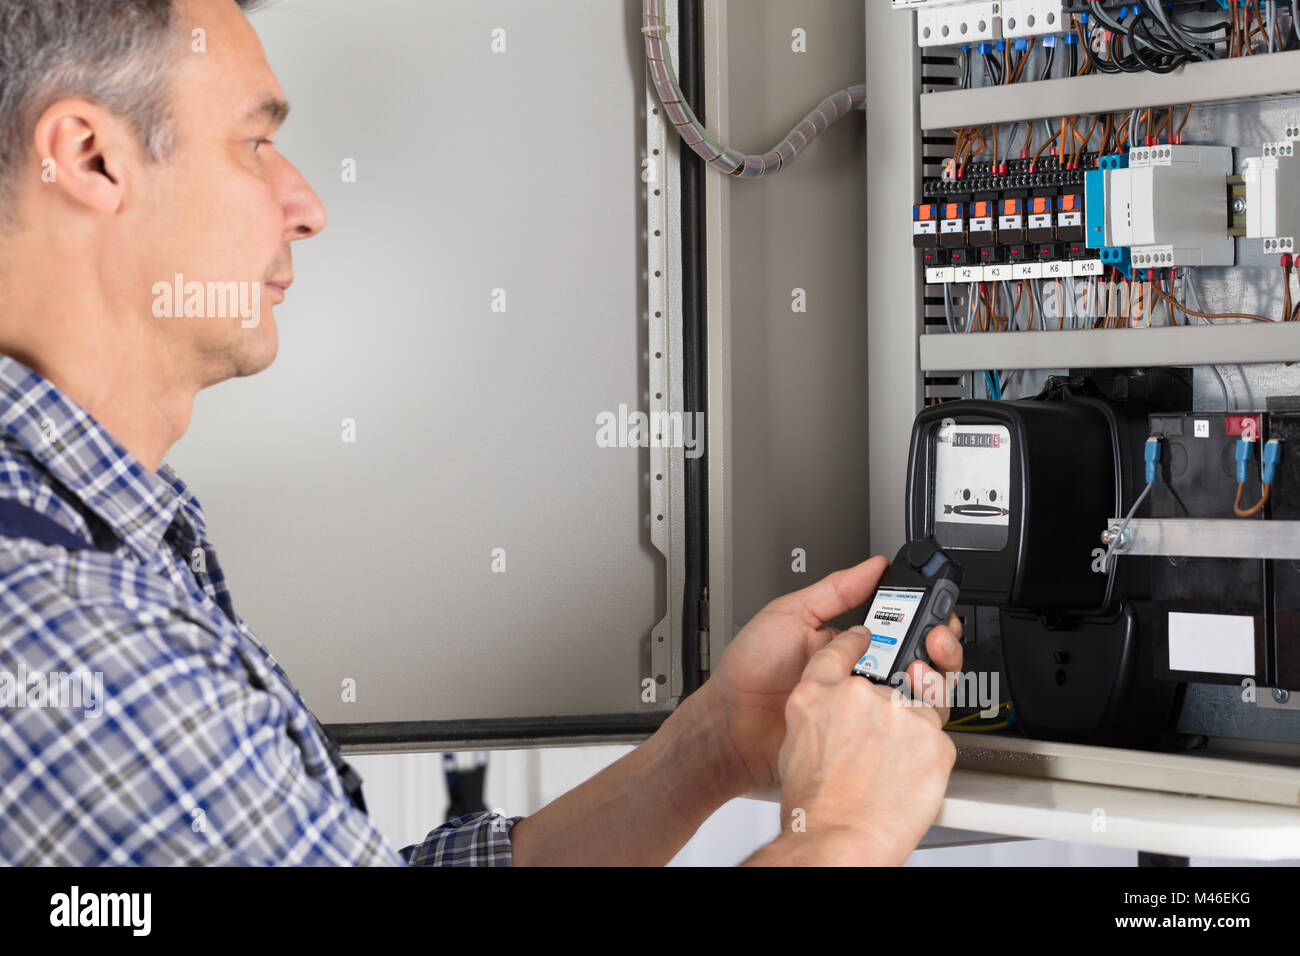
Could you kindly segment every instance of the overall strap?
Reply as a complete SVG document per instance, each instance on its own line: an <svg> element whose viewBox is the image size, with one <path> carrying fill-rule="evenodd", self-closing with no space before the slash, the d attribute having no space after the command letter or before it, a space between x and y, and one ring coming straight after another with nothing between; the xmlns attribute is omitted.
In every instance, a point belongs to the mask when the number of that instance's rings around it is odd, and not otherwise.
<svg viewBox="0 0 1300 956"><path fill-rule="evenodd" d="M33 540L48 545L60 546L70 551L85 550L104 550L70 531L51 518L13 499L0 499L0 536Z"/></svg>

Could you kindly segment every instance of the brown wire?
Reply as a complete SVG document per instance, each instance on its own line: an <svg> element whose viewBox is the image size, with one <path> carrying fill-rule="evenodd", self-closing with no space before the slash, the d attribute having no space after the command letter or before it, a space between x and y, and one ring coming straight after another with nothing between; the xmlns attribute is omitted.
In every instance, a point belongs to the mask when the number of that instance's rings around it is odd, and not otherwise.
<svg viewBox="0 0 1300 956"><path fill-rule="evenodd" d="M1037 164L1042 155L1056 140L1056 136L1049 136L1039 147L1034 154L1031 166L1032 170Z"/></svg>
<svg viewBox="0 0 1300 956"><path fill-rule="evenodd" d="M1075 27L1080 39L1080 44L1087 44L1089 41L1085 31L1084 25L1077 15L1075 17ZM1091 71L1091 58L1085 53L1082 59L1082 64L1075 76L1081 76L1085 75Z"/></svg>
<svg viewBox="0 0 1300 956"><path fill-rule="evenodd" d="M1034 37L1029 37L1026 44L1026 48L1021 55L1017 63L1011 82L1016 83L1020 82L1021 78L1030 58L1034 45Z"/></svg>
<svg viewBox="0 0 1300 956"><path fill-rule="evenodd" d="M1099 122L1099 117L1094 114L1087 133L1084 137L1082 144L1082 152L1086 153L1091 142Z"/></svg>
<svg viewBox="0 0 1300 956"><path fill-rule="evenodd" d="M1173 299L1162 291L1155 290L1157 295L1171 303L1185 314L1207 319L1230 318L1241 318L1264 322L1273 322L1274 320L1263 316L1243 313L1206 313L1191 309Z"/></svg>
<svg viewBox="0 0 1300 956"><path fill-rule="evenodd" d="M1237 491L1234 506L1234 513L1239 517L1247 518L1255 516L1261 512L1269 500L1271 488L1267 483L1262 486L1262 495L1259 501L1250 509L1241 509L1241 499L1244 492L1244 483L1238 483Z"/></svg>
<svg viewBox="0 0 1300 956"><path fill-rule="evenodd" d="M1283 321L1291 321L1293 316L1291 285L1291 265L1283 265L1284 279L1284 298Z"/></svg>

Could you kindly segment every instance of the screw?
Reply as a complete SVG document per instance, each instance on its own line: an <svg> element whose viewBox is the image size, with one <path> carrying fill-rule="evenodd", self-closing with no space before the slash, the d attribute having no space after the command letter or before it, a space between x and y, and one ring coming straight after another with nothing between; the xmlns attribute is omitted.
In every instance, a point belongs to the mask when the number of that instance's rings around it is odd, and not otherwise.
<svg viewBox="0 0 1300 956"><path fill-rule="evenodd" d="M1133 532L1131 528L1126 528L1121 535L1119 526L1113 526L1102 533L1101 538L1102 543L1109 548L1118 538L1118 543L1115 547L1116 552L1124 552L1131 546L1133 538Z"/></svg>
<svg viewBox="0 0 1300 956"><path fill-rule="evenodd" d="M1280 688L1274 688L1272 691L1272 698L1278 703L1286 703L1289 699L1290 694L1288 690Z"/></svg>
<svg viewBox="0 0 1300 956"><path fill-rule="evenodd" d="M1238 196L1233 199L1232 209L1235 215L1244 215L1247 211L1247 203L1244 197Z"/></svg>

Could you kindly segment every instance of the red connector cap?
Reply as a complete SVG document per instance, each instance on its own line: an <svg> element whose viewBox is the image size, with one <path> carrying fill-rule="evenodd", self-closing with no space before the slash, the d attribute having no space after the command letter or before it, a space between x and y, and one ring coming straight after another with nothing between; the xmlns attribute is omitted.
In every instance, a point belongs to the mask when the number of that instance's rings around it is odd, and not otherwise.
<svg viewBox="0 0 1300 956"><path fill-rule="evenodd" d="M1293 259L1291 253L1284 253L1281 257L1281 265L1284 270L1291 270L1293 263Z"/></svg>

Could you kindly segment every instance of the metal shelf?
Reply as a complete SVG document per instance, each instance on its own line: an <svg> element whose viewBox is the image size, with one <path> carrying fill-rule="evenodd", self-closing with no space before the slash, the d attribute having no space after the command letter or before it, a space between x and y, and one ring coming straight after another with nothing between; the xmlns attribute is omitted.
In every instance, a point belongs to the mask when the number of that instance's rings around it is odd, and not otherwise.
<svg viewBox="0 0 1300 956"><path fill-rule="evenodd" d="M1261 323L1119 329L974 333L965 334L937 333L920 337L920 368L925 372L994 368L1002 370L1246 364L1300 361L1300 322Z"/></svg>
<svg viewBox="0 0 1300 956"><path fill-rule="evenodd" d="M1189 64L1168 75L1142 74L1095 75L997 87L931 93L920 96L921 129L930 130L984 126L1079 114L1085 103L1087 113L1117 112L1141 108L1231 101L1300 93L1300 50Z"/></svg>
<svg viewBox="0 0 1300 956"><path fill-rule="evenodd" d="M1184 856L1263 860L1300 858L1300 770L1267 764L1194 755L1156 753L985 735L952 733L959 754L935 828L945 828L923 842L922 847L981 841L991 834L1015 838L1046 839ZM780 803L778 788L749 796ZM956 839L952 831L965 831L965 839Z"/></svg>

